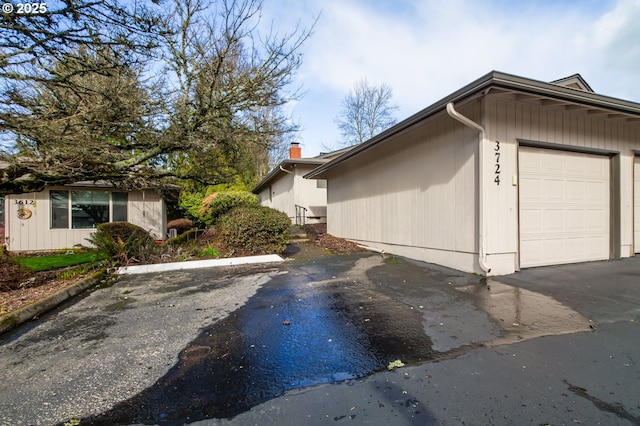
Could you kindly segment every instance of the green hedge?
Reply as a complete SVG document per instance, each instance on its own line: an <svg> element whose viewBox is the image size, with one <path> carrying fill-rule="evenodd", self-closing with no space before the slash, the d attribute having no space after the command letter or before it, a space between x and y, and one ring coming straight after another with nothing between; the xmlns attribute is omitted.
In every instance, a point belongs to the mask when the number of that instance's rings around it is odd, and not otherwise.
<svg viewBox="0 0 640 426"><path fill-rule="evenodd" d="M199 220L209 227L217 223L219 218L231 210L238 207L249 207L258 206L259 202L256 195L247 191L229 191L225 192L217 192L209 195L203 200L199 212Z"/></svg>
<svg viewBox="0 0 640 426"><path fill-rule="evenodd" d="M286 214L267 207L257 206L253 207L241 207L235 208L219 219L217 227L219 240L230 250L239 255L254 255L282 253L287 245L291 222Z"/></svg>

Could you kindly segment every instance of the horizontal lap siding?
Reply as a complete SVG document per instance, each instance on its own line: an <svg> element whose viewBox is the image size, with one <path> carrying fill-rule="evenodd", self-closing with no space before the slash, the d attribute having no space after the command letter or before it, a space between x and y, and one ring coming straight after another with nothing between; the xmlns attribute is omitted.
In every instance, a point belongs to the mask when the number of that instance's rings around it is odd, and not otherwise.
<svg viewBox="0 0 640 426"><path fill-rule="evenodd" d="M342 237L365 241L471 253L476 252L476 186L474 178L476 170L475 159L478 138L477 133L461 125L444 114L440 114L435 120L419 123L331 171L329 175L328 203L329 233ZM480 113L477 106L475 113Z"/></svg>

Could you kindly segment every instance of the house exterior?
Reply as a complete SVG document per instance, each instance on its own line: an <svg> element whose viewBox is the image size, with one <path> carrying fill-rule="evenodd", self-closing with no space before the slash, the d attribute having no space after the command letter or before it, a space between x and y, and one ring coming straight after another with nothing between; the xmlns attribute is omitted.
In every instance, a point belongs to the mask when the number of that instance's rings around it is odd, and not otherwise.
<svg viewBox="0 0 640 426"><path fill-rule="evenodd" d="M629 257L640 251L640 104L595 94L580 75L548 83L497 72L491 72L341 156L319 167L305 177L328 180L328 233L397 254L469 272L490 275L506 274L529 267Z"/></svg>
<svg viewBox="0 0 640 426"><path fill-rule="evenodd" d="M97 225L105 222L126 221L148 230L155 239L160 240L164 239L166 227L166 211L164 199L155 191L149 190L124 192L105 185L91 183L47 188L40 192L9 195L4 198L4 230L5 244L10 251L44 251L69 248L79 244L86 246L90 244L86 240L94 232Z"/></svg>
<svg viewBox="0 0 640 426"><path fill-rule="evenodd" d="M301 158L301 149L298 143L291 143L289 158L281 162L252 189L253 193L257 194L261 205L269 207L286 213L293 223L301 225L305 223L322 223L326 222L327 197L325 180L312 180L304 179L303 176L349 149L340 150L310 158Z"/></svg>

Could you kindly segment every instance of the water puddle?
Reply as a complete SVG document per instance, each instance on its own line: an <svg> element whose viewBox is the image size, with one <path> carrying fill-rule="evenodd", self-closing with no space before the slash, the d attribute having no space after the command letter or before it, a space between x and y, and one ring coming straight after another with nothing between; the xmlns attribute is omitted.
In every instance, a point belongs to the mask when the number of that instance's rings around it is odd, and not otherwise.
<svg viewBox="0 0 640 426"><path fill-rule="evenodd" d="M559 335L591 330L591 323L587 318L549 296L501 283L493 279L486 279L486 285L472 285L456 288L473 296L479 308L488 313L499 325L503 331L503 336L486 344L491 346L512 343L523 340L550 335Z"/></svg>
<svg viewBox="0 0 640 426"><path fill-rule="evenodd" d="M431 341L424 333L421 314L403 303L377 292L365 273L382 262L378 257L359 259L351 268L319 268L312 265L293 268L288 273L277 276L261 288L255 296L228 317L213 324L207 328L180 353L178 363L152 386L130 399L117 404L112 410L82 421L83 424L105 424L191 422L204 419L230 417L292 389L361 378L386 368L395 359L407 363L424 361L434 358Z"/></svg>
<svg viewBox="0 0 640 426"><path fill-rule="evenodd" d="M483 344L499 345L547 335L590 330L588 319L549 297L488 279L484 286L474 279L472 285L435 284L425 278L425 269L406 264L390 265L404 270L402 280L398 279L378 255L345 260L344 256L317 266L314 262L283 265L284 270L261 287L254 296L228 316L211 324L179 354L178 362L152 386L101 414L82 420L82 424L119 424L142 423L182 424L210 418L229 418L292 389L361 378L386 369L396 361L407 365L432 360L458 356ZM461 335L463 342L444 351L434 350L435 329L458 333L457 326L484 331L473 339ZM465 321L482 322L482 327L465 324ZM458 310L451 310L451 300L459 305ZM418 303L413 306L399 295Z"/></svg>

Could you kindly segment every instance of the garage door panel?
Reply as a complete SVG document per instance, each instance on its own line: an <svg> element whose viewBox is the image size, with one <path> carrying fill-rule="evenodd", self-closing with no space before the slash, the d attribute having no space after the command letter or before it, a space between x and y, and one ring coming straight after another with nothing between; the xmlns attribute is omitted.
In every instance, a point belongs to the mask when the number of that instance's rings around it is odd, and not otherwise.
<svg viewBox="0 0 640 426"><path fill-rule="evenodd" d="M547 178L543 180L543 187L544 189L542 194L543 200L549 203L554 202L561 203L565 201L565 192L566 194L565 182L559 180L555 180Z"/></svg>
<svg viewBox="0 0 640 426"><path fill-rule="evenodd" d="M564 219L564 211L559 209L548 209L543 212L543 219L542 226L540 232L554 233L563 230L565 226Z"/></svg>
<svg viewBox="0 0 640 426"><path fill-rule="evenodd" d="M538 164L539 162L541 172L551 175L556 175L564 169L565 167L563 160L560 156L545 156L544 154L540 154L538 158Z"/></svg>
<svg viewBox="0 0 640 426"><path fill-rule="evenodd" d="M579 232L585 230L587 227L586 223L587 223L585 211L577 209L568 209L565 211L566 221L567 219L566 228L567 232Z"/></svg>
<svg viewBox="0 0 640 426"><path fill-rule="evenodd" d="M588 210L584 211L586 225L584 230L587 232L594 232L602 235L609 230L609 214L600 209L601 210Z"/></svg>
<svg viewBox="0 0 640 426"><path fill-rule="evenodd" d="M520 186L522 190L523 195L521 196L521 200L527 202L533 203L541 200L542 190L542 182L534 179L520 178Z"/></svg>
<svg viewBox="0 0 640 426"><path fill-rule="evenodd" d="M520 219L521 223L520 228L522 233L526 235L542 232L543 229L542 222L543 211L540 209L533 209L533 208L521 212Z"/></svg>
<svg viewBox="0 0 640 426"><path fill-rule="evenodd" d="M526 165L520 168L520 259L521 267L549 265L594 260L609 259L609 161L607 157L595 155L536 148L520 147L519 165Z"/></svg>
<svg viewBox="0 0 640 426"><path fill-rule="evenodd" d="M583 181L578 181L572 180L566 182L566 193L568 202L575 202L584 199L586 188L585 190L586 183Z"/></svg>
<svg viewBox="0 0 640 426"><path fill-rule="evenodd" d="M587 201L601 204L599 207L606 204L607 206L609 203L609 191L608 180L606 183L602 182L586 182L584 183L586 191L585 193Z"/></svg>

